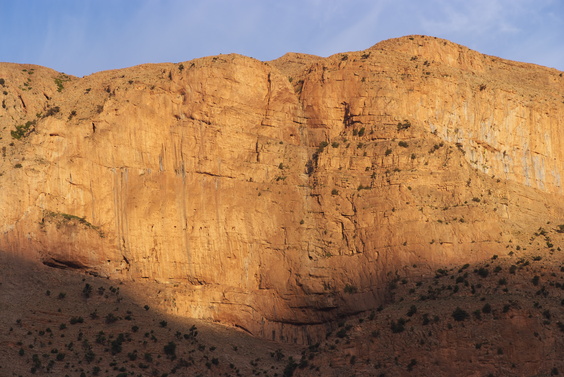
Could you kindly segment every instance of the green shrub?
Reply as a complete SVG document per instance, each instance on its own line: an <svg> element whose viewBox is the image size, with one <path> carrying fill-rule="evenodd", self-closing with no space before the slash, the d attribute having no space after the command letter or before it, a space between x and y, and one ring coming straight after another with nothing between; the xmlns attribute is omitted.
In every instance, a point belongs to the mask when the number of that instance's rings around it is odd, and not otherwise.
<svg viewBox="0 0 564 377"><path fill-rule="evenodd" d="M317 151L320 152L321 152L328 146L328 142L324 141L322 142L321 142L319 146Z"/></svg>
<svg viewBox="0 0 564 377"><path fill-rule="evenodd" d="M110 343L112 356L113 355L114 355L121 352L122 350L122 340L119 336L118 338L114 340Z"/></svg>
<svg viewBox="0 0 564 377"><path fill-rule="evenodd" d="M27 136L34 129L31 127L35 127L36 121L28 121L23 125L19 125L15 126L16 129L11 131L11 134L12 138L19 140L20 139Z"/></svg>
<svg viewBox="0 0 564 377"><path fill-rule="evenodd" d="M91 285L87 283L86 283L82 291L82 293L83 297L88 298L90 297L93 289Z"/></svg>
<svg viewBox="0 0 564 377"><path fill-rule="evenodd" d="M404 122L398 122L397 127L397 129L398 131L405 130L411 127L411 125L409 121L408 120L404 120Z"/></svg>
<svg viewBox="0 0 564 377"><path fill-rule="evenodd" d="M96 355L95 354L92 350L93 349L88 349L86 352L84 357L87 362L89 363L93 361L94 361Z"/></svg>
<svg viewBox="0 0 564 377"><path fill-rule="evenodd" d="M481 268L476 271L476 272L480 277L485 278L487 277L489 273L488 269L481 267Z"/></svg>
<svg viewBox="0 0 564 377"><path fill-rule="evenodd" d="M407 148L409 146L407 142L403 141L401 141L397 144L401 147Z"/></svg>
<svg viewBox="0 0 564 377"><path fill-rule="evenodd" d="M407 322L404 318L400 317L397 322L392 320L391 325L391 329L392 333L400 333L404 331L405 329L405 325Z"/></svg>
<svg viewBox="0 0 564 377"><path fill-rule="evenodd" d="M175 342L171 341L166 345L164 347L164 353L169 356L175 356L176 349L176 345Z"/></svg>
<svg viewBox="0 0 564 377"><path fill-rule="evenodd" d="M53 107L51 107L48 109L43 117L47 117L52 116L60 112L60 108L57 106Z"/></svg>
<svg viewBox="0 0 564 377"><path fill-rule="evenodd" d="M84 321L83 317L72 317L69 322L71 323L69 324L72 324L83 323Z"/></svg>
<svg viewBox="0 0 564 377"><path fill-rule="evenodd" d="M414 305L412 305L409 310L406 314L409 318L410 317L417 313L417 307Z"/></svg>
<svg viewBox="0 0 564 377"><path fill-rule="evenodd" d="M336 336L340 338L344 338L347 334L347 329L345 328L341 328L336 334Z"/></svg>
<svg viewBox="0 0 564 377"><path fill-rule="evenodd" d="M348 284L346 284L344 288L344 292L350 294L358 293L356 292L358 291L356 287Z"/></svg>
<svg viewBox="0 0 564 377"><path fill-rule="evenodd" d="M120 318L116 317L113 313L108 313L105 318L106 325L107 324L111 324L116 322Z"/></svg>
<svg viewBox="0 0 564 377"><path fill-rule="evenodd" d="M63 83L69 81L70 81L70 77L64 74L62 74L55 78L54 81L57 87L57 91L61 93L64 88L64 87Z"/></svg>
<svg viewBox="0 0 564 377"><path fill-rule="evenodd" d="M463 321L469 318L469 314L465 311L459 307L458 307L453 311L452 316L455 321Z"/></svg>

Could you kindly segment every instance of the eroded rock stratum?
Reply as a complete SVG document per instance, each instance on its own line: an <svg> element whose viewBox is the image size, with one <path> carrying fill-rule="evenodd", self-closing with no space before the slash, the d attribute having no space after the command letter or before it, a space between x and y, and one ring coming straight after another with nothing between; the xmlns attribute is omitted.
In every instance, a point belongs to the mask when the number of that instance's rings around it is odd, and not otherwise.
<svg viewBox="0 0 564 377"><path fill-rule="evenodd" d="M414 36L384 41L364 51L343 53L326 58L290 53L272 62L263 62L239 55L219 55L176 64L145 65L74 78L43 67L6 63L0 64L1 93L0 249L56 267L75 268L115 279L130 279L163 285L162 295L154 299L168 312L232 323L262 337L303 342L324 333L323 324L340 316L371 309L386 301L386 284L397 276L426 274L448 264L469 262L507 253L506 244L526 240L535 229L564 223L562 176L564 172L564 79L558 70L490 57L441 39Z"/></svg>

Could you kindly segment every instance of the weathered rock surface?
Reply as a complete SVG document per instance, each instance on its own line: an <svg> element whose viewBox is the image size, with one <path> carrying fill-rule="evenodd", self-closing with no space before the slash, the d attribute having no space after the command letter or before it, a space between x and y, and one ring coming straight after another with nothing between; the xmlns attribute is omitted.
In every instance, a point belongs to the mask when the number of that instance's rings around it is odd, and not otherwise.
<svg viewBox="0 0 564 377"><path fill-rule="evenodd" d="M487 56L441 39L415 36L381 42L370 49L323 58L292 53L268 63L237 55L208 57L178 64L154 64L98 73L82 78L66 76L46 68L13 64L0 64L2 82L0 194L0 249L54 266L76 268L112 278L154 281L167 286L157 299L163 308L175 313L232 323L266 338L304 342L324 333L323 324L337 317L374 308L387 299L386 283L397 275L425 275L442 265L471 262L505 252L506 243L523 241L539 226L564 223L562 176L564 172L564 77L556 70Z"/></svg>

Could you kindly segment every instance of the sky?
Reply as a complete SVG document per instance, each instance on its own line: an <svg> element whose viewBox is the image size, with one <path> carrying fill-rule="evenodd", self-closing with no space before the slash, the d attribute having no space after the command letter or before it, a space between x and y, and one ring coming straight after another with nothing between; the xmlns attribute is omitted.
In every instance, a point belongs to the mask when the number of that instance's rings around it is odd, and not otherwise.
<svg viewBox="0 0 564 377"><path fill-rule="evenodd" d="M483 53L507 59L538 64L564 71L564 0L0 0L0 61L37 64L80 77L99 71L127 67L145 63L180 62L211 55L238 53L265 61L277 58L289 51L325 56L341 52L364 50L383 40L407 35L420 34L444 38Z"/></svg>

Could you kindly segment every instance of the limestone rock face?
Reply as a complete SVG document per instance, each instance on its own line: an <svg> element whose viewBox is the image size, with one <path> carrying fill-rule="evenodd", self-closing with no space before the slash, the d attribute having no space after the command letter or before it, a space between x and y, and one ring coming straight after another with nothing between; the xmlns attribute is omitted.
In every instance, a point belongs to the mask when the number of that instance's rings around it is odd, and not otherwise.
<svg viewBox="0 0 564 377"><path fill-rule="evenodd" d="M385 301L387 282L400 275L425 275L444 265L473 261L508 252L505 245L522 240L541 225L564 223L562 176L564 172L564 77L557 70L490 57L441 39L415 36L381 42L370 49L323 58L292 53L268 63L237 55L220 55L177 64L154 64L98 73L82 78L67 76L42 67L1 63L2 105L0 120L2 156L0 183L0 249L57 267L77 268L114 279L146 280L167 287L155 301L168 311L235 324L259 336L303 343L324 333L323 324L340 316L367 310Z"/></svg>

